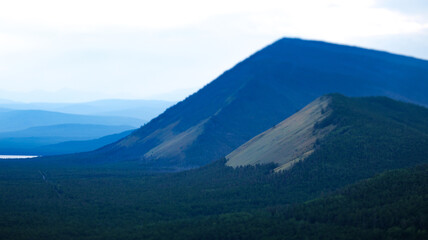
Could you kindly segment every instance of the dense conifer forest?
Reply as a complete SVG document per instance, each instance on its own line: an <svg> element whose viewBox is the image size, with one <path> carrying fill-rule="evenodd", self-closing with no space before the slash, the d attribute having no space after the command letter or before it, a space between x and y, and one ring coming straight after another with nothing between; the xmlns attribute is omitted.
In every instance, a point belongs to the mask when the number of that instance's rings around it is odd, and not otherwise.
<svg viewBox="0 0 428 240"><path fill-rule="evenodd" d="M322 197L302 204L270 207L257 211L233 213L210 217L203 217L172 221L155 224L143 227L141 231L144 237L148 239L169 239L165 236L174 236L174 239L422 239L426 239L428 235L428 164L414 168L391 171L376 176L345 188L330 196Z"/></svg>

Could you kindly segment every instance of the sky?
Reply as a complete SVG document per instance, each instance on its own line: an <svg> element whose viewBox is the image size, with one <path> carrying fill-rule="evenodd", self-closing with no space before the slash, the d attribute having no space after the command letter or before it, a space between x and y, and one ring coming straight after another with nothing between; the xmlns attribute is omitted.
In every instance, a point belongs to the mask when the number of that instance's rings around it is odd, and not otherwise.
<svg viewBox="0 0 428 240"><path fill-rule="evenodd" d="M75 0L71 1L57 0L0 0L0 99L29 102L80 102L101 99L152 99L179 100L207 84L225 71L263 47L283 37L296 37L364 47L428 59L428 0L269 0L218 0L214 1L192 0L159 0L155 1L135 0Z"/></svg>

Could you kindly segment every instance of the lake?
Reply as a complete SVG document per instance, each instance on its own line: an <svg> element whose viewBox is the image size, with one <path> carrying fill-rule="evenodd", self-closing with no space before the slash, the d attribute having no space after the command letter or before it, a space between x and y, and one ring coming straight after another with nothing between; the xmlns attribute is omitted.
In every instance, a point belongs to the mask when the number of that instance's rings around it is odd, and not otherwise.
<svg viewBox="0 0 428 240"><path fill-rule="evenodd" d="M38 157L39 156L23 155L0 155L0 159L25 159Z"/></svg>

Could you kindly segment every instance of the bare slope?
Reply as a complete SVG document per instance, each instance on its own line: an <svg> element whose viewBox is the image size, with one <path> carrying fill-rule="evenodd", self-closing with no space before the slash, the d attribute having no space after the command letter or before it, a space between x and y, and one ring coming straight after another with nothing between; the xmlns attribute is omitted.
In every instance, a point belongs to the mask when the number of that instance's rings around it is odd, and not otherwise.
<svg viewBox="0 0 428 240"><path fill-rule="evenodd" d="M226 165L234 167L239 166L263 164L270 163L274 163L278 164L277 171L289 169L294 164L308 157L314 150L316 141L330 132L334 127L330 126L320 129L314 129L315 125L323 120L330 115L331 111L328 107L330 100L330 96L324 96L317 99L295 114L268 130L258 135L231 153L226 157L227 161Z"/></svg>

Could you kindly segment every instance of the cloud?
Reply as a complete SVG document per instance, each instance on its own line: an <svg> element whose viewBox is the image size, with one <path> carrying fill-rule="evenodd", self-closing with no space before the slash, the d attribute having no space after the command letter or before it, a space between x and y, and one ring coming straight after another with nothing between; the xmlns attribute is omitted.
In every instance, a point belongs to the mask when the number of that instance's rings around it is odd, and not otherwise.
<svg viewBox="0 0 428 240"><path fill-rule="evenodd" d="M149 1L124 0L120 1L99 0L52 1L48 0L32 1L15 0L3 2L0 11L0 81L2 89L12 91L31 91L35 90L56 91L65 88L89 92L98 92L107 98L115 97L126 98L145 98L179 89L201 87L238 62L260 48L283 36L301 37L387 50L428 59L427 46L425 42L428 25L424 6L400 8L408 2L376 0L345 1L341 0L303 0L299 1L275 0L256 1L233 0L203 1L189 0L175 1L171 0ZM412 46L402 42L412 42Z"/></svg>
<svg viewBox="0 0 428 240"><path fill-rule="evenodd" d="M404 1L400 0L378 0L375 5L382 8L386 8L395 11L400 12L407 15L413 16L413 18L417 18L427 20L428 18L428 1L424 0L408 0Z"/></svg>

